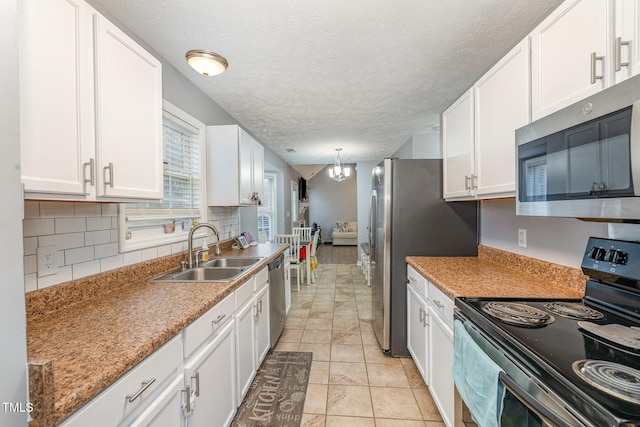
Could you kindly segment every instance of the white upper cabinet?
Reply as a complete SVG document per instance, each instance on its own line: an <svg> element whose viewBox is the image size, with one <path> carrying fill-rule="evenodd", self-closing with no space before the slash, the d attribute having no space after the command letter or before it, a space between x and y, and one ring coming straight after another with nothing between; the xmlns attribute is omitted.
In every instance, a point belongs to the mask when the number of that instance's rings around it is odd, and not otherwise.
<svg viewBox="0 0 640 427"><path fill-rule="evenodd" d="M207 126L206 132L207 148L207 202L209 206L233 206L254 204L252 197L252 193L258 193L258 197L262 198L264 170L264 148L245 131L237 125L225 125L223 126Z"/></svg>
<svg viewBox="0 0 640 427"><path fill-rule="evenodd" d="M150 200L162 198L162 116L161 63L81 0L53 0L45 2L34 0L20 0L19 5L20 32L19 37L20 96L21 102L21 168L26 198L85 200L118 200L141 199Z"/></svg>
<svg viewBox="0 0 640 427"><path fill-rule="evenodd" d="M464 198L472 196L471 182L474 171L474 131L473 90L471 88L442 114L443 144L443 168L444 178L443 182L444 188L444 199L464 197Z"/></svg>
<svg viewBox="0 0 640 427"><path fill-rule="evenodd" d="M617 83L630 77L640 73L640 2L637 0L616 0L614 3L614 31L613 58L612 65L614 78L614 82Z"/></svg>
<svg viewBox="0 0 640 427"><path fill-rule="evenodd" d="M529 52L528 39L524 39L474 85L475 119L475 168L476 172L473 186L478 197L515 195L515 130L529 123L530 119L529 72Z"/></svg>
<svg viewBox="0 0 640 427"><path fill-rule="evenodd" d="M162 75L160 62L102 16L96 14L96 73L96 157L99 167L97 171L98 196L149 199L161 199L163 195L162 144Z"/></svg>
<svg viewBox="0 0 640 427"><path fill-rule="evenodd" d="M18 2L20 23L19 44L20 92L21 171L26 193L36 191L51 194L66 194L81 199L86 198L91 188L83 182L85 176L89 178L89 163L94 159L93 104L92 20L90 7L82 1L64 0L52 0L44 2L36 0L22 0ZM46 40L46 50L42 46Z"/></svg>
<svg viewBox="0 0 640 427"><path fill-rule="evenodd" d="M529 54L528 39L524 39L516 46L450 107L442 114L444 171L444 199L469 199L513 196L515 192L515 130L529 122Z"/></svg>
<svg viewBox="0 0 640 427"><path fill-rule="evenodd" d="M608 86L612 80L609 68L611 61L611 51L608 35L611 31L611 10L609 1L599 0L567 0L553 12L531 33L532 43L532 119L536 120L593 94Z"/></svg>

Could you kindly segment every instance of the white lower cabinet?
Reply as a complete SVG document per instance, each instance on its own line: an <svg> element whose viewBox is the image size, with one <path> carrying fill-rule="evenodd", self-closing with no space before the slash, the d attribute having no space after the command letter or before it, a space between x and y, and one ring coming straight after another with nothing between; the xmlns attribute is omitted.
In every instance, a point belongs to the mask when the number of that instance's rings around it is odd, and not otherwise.
<svg viewBox="0 0 640 427"><path fill-rule="evenodd" d="M144 426L155 427L178 427L183 425L184 419L182 405L184 396L183 392L184 378L182 374L172 381L165 389L136 419L126 425L130 427L140 427Z"/></svg>
<svg viewBox="0 0 640 427"><path fill-rule="evenodd" d="M255 326L254 313L255 300L253 296L253 283L247 282L236 290L236 307L235 320L237 363L237 398L240 403L248 390L257 369L255 354L256 354Z"/></svg>
<svg viewBox="0 0 640 427"><path fill-rule="evenodd" d="M269 288L268 279L268 269L266 268L257 273L253 278L237 288L235 294L236 302L235 322L237 362L236 368L237 388L237 399L239 405L247 392L258 369L270 348Z"/></svg>
<svg viewBox="0 0 640 427"><path fill-rule="evenodd" d="M256 368L258 368L266 356L270 348L270 311L269 284L265 283L256 293L255 302L256 342Z"/></svg>
<svg viewBox="0 0 640 427"><path fill-rule="evenodd" d="M445 424L449 427L454 426L454 381L452 371L454 346L453 337L453 300L447 296L438 288L430 282L429 286L430 310L429 337L430 341L429 345L430 353L429 361L430 365L430 376L429 389Z"/></svg>
<svg viewBox="0 0 640 427"><path fill-rule="evenodd" d="M169 418L179 421L175 425L180 426L181 413L179 392L175 385L179 382L182 386L182 340L179 334L153 353L122 377L61 423L65 427L110 426L129 425L133 419L140 425L166 425L155 423L156 415L161 412L166 413Z"/></svg>
<svg viewBox="0 0 640 427"><path fill-rule="evenodd" d="M268 270L266 266L185 328L175 337L140 363L60 424L64 427L107 426L198 427L205 426L227 426L231 424L236 411L255 376L257 370L270 348L270 320Z"/></svg>
<svg viewBox="0 0 640 427"><path fill-rule="evenodd" d="M452 371L454 346L453 339L453 316L454 304L453 299L446 295L436 286L418 273L411 266L407 266L407 347L430 392L446 426L454 427L454 383Z"/></svg>
<svg viewBox="0 0 640 427"><path fill-rule="evenodd" d="M421 286L422 284L426 285L426 280L420 276L408 265L407 304L407 348L426 384L429 385L429 366L428 362L429 358L429 311L427 299L425 292L426 286Z"/></svg>
<svg viewBox="0 0 640 427"><path fill-rule="evenodd" d="M228 426L232 420L237 408L235 387L236 383L235 378L235 346L234 321L230 318L226 323L202 349L192 356L185 366L185 380L187 393L190 397L188 404L184 409L190 427L211 426Z"/></svg>

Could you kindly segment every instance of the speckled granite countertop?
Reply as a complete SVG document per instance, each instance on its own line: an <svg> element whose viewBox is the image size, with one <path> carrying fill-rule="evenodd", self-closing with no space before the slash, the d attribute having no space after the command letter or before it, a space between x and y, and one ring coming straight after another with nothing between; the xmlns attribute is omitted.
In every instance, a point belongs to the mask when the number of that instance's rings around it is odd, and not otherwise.
<svg viewBox="0 0 640 427"><path fill-rule="evenodd" d="M151 354L232 291L249 277L264 267L288 246L278 244L264 244L244 250L224 249L222 256L256 256L265 258L232 282L212 283L177 283L149 282L147 279L179 266L179 260L186 255L173 256L99 275L55 287L60 289L45 289L27 294L27 342L29 359L47 359L53 362L54 401L55 411L53 422L58 423ZM119 283L118 278L130 280L127 284Z"/></svg>
<svg viewBox="0 0 640 427"><path fill-rule="evenodd" d="M583 298L586 277L580 270L531 258L480 245L478 257L420 257L412 256L405 258L408 264L452 298L459 297L510 297L533 298Z"/></svg>

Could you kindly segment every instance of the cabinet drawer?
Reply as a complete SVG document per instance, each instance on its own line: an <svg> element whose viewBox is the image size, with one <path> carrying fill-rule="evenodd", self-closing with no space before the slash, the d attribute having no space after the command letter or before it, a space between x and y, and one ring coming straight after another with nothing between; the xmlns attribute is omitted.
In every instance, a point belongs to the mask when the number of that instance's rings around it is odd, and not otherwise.
<svg viewBox="0 0 640 427"><path fill-rule="evenodd" d="M170 382L181 375L182 365L182 345L181 336L179 334L143 361L64 421L61 425L68 427L82 427L92 425L118 425L127 417L146 408L167 385L163 384Z"/></svg>
<svg viewBox="0 0 640 427"><path fill-rule="evenodd" d="M184 329L184 357L186 358L202 344L206 341L208 337L226 323L226 321L233 318L233 314L235 310L234 293L231 293L191 324Z"/></svg>
<svg viewBox="0 0 640 427"><path fill-rule="evenodd" d="M255 286L255 276L249 279L237 288L234 290L235 296L235 310L237 310L245 304L245 302L249 300L253 295Z"/></svg>
<svg viewBox="0 0 640 427"><path fill-rule="evenodd" d="M428 299L428 281L410 265L407 265L407 279L408 281L420 295L426 299Z"/></svg>
<svg viewBox="0 0 640 427"><path fill-rule="evenodd" d="M264 284L268 282L268 267L264 267L263 269L258 272L255 276L254 292L261 288Z"/></svg>
<svg viewBox="0 0 640 427"><path fill-rule="evenodd" d="M454 311L454 304L453 300L435 285L429 282L429 293L430 297L429 300L431 309L431 313L436 312L444 318L444 319L451 328L453 327Z"/></svg>

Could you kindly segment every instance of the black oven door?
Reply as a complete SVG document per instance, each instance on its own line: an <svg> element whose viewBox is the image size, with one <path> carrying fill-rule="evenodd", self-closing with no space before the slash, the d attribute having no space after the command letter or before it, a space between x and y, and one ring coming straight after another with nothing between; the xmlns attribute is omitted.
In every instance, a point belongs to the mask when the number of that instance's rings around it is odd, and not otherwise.
<svg viewBox="0 0 640 427"><path fill-rule="evenodd" d="M462 321L466 330L482 350L486 354L504 371L498 376L505 388L505 394L501 419L501 427L595 427L591 422L581 417L571 410L569 405L543 384L513 356L497 342L459 311L456 311L456 320ZM462 399L456 399L456 405L463 406L455 411L461 419L458 425L472 425L469 418L470 412Z"/></svg>

